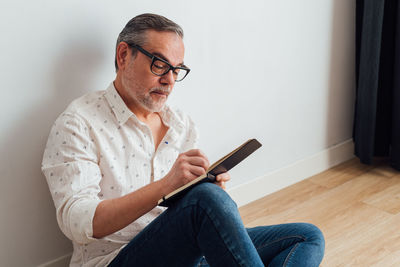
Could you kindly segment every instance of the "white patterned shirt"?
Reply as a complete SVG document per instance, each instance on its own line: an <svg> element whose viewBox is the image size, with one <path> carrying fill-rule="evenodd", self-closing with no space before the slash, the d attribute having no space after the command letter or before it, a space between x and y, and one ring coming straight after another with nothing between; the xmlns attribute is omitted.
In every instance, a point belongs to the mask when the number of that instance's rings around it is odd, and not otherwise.
<svg viewBox="0 0 400 267"><path fill-rule="evenodd" d="M169 171L179 154L196 147L197 133L192 120L181 112L165 106L160 113L162 121L169 129L158 147L156 151L150 128L138 119L128 108L112 84L106 90L88 93L72 102L62 114L58 117L51 130L43 157L42 170L46 178L56 209L56 216L60 228L67 237L72 240L74 249L70 266L105 266L113 259L124 246L148 224L164 210L161 206L155 208L120 231L100 239L93 238L93 229L92 222L97 205L103 200L123 196L165 176Z"/></svg>

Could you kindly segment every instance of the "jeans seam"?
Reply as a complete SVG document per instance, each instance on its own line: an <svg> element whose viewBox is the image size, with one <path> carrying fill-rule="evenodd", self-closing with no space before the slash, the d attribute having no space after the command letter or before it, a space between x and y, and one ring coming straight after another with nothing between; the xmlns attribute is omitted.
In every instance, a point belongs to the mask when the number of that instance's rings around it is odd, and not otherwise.
<svg viewBox="0 0 400 267"><path fill-rule="evenodd" d="M198 267L205 266L209 266L209 264L203 264L202 262L203 256L197 266Z"/></svg>
<svg viewBox="0 0 400 267"><path fill-rule="evenodd" d="M288 263L290 258L295 252L296 248L300 245L299 244L298 242L291 250L287 256L284 262L283 267L287 266Z"/></svg>
<svg viewBox="0 0 400 267"><path fill-rule="evenodd" d="M238 262L238 260L239 260L231 250L229 245L226 243L224 239L221 235L219 231L217 231L218 233L219 238L223 241L228 251L235 260L239 266L244 266L243 264ZM214 228L214 229L218 229L217 228L214 222L214 221L209 214L206 208L203 208L200 203L195 203L191 204L194 206L198 206L200 208L205 212L207 216L210 220L211 221Z"/></svg>
<svg viewBox="0 0 400 267"><path fill-rule="evenodd" d="M295 238L301 239L302 241L306 241L306 238L304 236L296 235L292 235L294 236L290 236L282 237L278 239L272 241L257 248L258 249L256 250L261 249L270 245L281 241L286 239Z"/></svg>

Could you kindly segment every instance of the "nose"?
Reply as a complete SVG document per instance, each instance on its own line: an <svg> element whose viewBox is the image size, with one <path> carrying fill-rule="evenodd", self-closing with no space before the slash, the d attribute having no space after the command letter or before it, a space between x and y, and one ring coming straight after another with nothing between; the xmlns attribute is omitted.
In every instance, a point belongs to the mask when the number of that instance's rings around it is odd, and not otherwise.
<svg viewBox="0 0 400 267"><path fill-rule="evenodd" d="M169 70L167 73L162 76L161 77L161 82L162 84L166 84L173 85L175 82L175 77L172 70Z"/></svg>

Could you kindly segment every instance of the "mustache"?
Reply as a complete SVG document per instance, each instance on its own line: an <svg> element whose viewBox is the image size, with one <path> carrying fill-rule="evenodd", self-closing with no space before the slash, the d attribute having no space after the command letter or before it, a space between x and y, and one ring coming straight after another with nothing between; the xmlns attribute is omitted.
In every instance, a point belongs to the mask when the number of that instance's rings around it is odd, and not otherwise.
<svg viewBox="0 0 400 267"><path fill-rule="evenodd" d="M159 87L151 89L150 93L155 92L161 93L169 95L171 91L170 87Z"/></svg>

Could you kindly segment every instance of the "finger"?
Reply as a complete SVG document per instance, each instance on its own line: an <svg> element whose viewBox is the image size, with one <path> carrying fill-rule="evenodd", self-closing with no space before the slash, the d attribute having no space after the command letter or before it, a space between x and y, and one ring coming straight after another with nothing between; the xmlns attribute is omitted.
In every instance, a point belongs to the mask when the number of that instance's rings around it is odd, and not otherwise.
<svg viewBox="0 0 400 267"><path fill-rule="evenodd" d="M226 189L225 182L221 182L220 184L221 188L225 190Z"/></svg>
<svg viewBox="0 0 400 267"><path fill-rule="evenodd" d="M191 174L195 176L195 178L202 175L206 173L206 170L202 167L192 165L192 166L189 167L189 170Z"/></svg>
<svg viewBox="0 0 400 267"><path fill-rule="evenodd" d="M229 173L227 172L223 173L222 173L216 176L216 180L219 181L225 181L225 182L230 180L231 178Z"/></svg>
<svg viewBox="0 0 400 267"><path fill-rule="evenodd" d="M221 181L223 182L216 182L214 183L220 187L225 190L226 188L225 182Z"/></svg>
<svg viewBox="0 0 400 267"><path fill-rule="evenodd" d="M205 156L205 154L199 149L193 149L189 150L183 153L184 154L190 156L196 156L201 155Z"/></svg>
<svg viewBox="0 0 400 267"><path fill-rule="evenodd" d="M201 157L205 159L208 163L209 166L209 162L207 156L199 149L193 149L188 151L187 151L183 153L185 155L191 157Z"/></svg>
<svg viewBox="0 0 400 267"><path fill-rule="evenodd" d="M208 160L202 157L197 156L193 156L191 157L187 157L187 160L189 164L200 167L204 168L204 170L207 170L209 166L209 164Z"/></svg>

